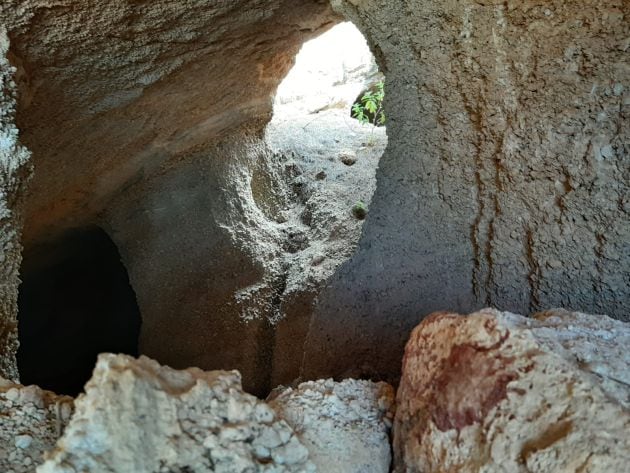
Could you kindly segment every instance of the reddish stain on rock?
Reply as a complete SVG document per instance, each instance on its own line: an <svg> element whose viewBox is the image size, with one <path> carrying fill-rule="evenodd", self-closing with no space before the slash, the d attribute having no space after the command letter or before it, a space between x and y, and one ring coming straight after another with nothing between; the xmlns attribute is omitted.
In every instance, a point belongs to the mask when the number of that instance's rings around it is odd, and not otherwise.
<svg viewBox="0 0 630 473"><path fill-rule="evenodd" d="M431 400L427 406L430 412L430 416L435 425L442 431L455 429L460 430L464 427L481 422L493 407L507 397L507 385L519 376L510 368L513 359L494 354L485 347L480 347L470 344L461 344L453 347L448 357L444 361L436 377L432 380L430 388L431 394Z"/></svg>

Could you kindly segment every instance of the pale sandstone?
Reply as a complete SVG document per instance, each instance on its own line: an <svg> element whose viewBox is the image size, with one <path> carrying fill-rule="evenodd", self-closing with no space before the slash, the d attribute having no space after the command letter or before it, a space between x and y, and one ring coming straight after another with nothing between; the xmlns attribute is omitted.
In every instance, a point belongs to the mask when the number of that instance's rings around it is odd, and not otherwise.
<svg viewBox="0 0 630 473"><path fill-rule="evenodd" d="M163 366L145 356L137 359L122 355L103 354L99 358L92 378L75 402L76 410L63 436L44 464L37 469L37 473L68 473L77 471L104 472L162 473L180 471L229 473L248 472L314 472L315 468L308 459L308 452L285 422L277 419L273 410L253 396L242 392L239 372L215 371L207 372L194 368L179 371Z"/></svg>
<svg viewBox="0 0 630 473"><path fill-rule="evenodd" d="M60 396L48 391L44 391L36 386L25 386L0 378L0 472L5 473L30 473L35 471L36 466L42 462L44 453L53 448L68 422L73 410L73 399L67 396Z"/></svg>
<svg viewBox="0 0 630 473"><path fill-rule="evenodd" d="M309 451L311 459L321 473L329 472L342 473L386 473L390 472L391 449L389 436L393 414L394 389L385 383L349 379L339 382L329 379L302 383L298 387L286 389L269 403L277 414L291 426L300 440Z"/></svg>
<svg viewBox="0 0 630 473"><path fill-rule="evenodd" d="M606 317L559 311L549 311L532 319L509 313L486 309L467 316L450 313L437 313L424 320L413 332L406 346L401 382L397 396L394 449L396 471L401 473L462 472L521 472L526 473L569 472L623 472L630 461L630 414L627 408L629 388L627 382L630 357L624 348L630 336L630 326Z"/></svg>

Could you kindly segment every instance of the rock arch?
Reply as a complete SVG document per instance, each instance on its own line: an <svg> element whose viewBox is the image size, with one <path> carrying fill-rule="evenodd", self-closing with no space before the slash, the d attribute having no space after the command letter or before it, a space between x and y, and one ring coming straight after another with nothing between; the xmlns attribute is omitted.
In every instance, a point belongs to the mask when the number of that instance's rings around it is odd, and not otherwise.
<svg viewBox="0 0 630 473"><path fill-rule="evenodd" d="M555 305L627 318L630 284L628 269L628 125L627 2L591 0L577 10L568 4L549 0L531 8L521 2L496 3L419 1L333 0L334 14L326 1L244 0L219 6L200 0L181 6L163 2L60 2L54 6L43 0L2 7L22 99L16 122L37 168L26 208L25 245L51 236L60 228L98 220L119 246L142 310L162 314L145 318L140 350L176 367L238 368L259 393L267 388L279 348L267 319L254 317L248 324L234 323L242 309L227 295L263 280L268 255L253 254L243 240L265 241L272 236L253 230L260 215L243 197L241 184L266 152L258 138L271 109L270 97L302 41L347 16L364 31L387 78L390 143L378 172L378 187L358 252L337 273L313 309L298 306L310 328L290 342L305 347L299 373L305 377L352 373L396 377L404 339L420 318L438 308L466 312L486 304L523 313ZM3 295L3 373L12 376L13 328L16 271L8 270ZM246 307L267 312L281 281L265 281ZM4 257L15 263L17 238L12 235ZM231 271L199 266L199 261L214 261ZM1 115L3 129L14 129L10 113ZM19 230L19 221L10 220L8 230ZM11 110L11 101L2 100L2 110ZM9 154L24 153L11 144ZM182 344L164 343L164 335ZM19 208L10 196L9 209Z"/></svg>

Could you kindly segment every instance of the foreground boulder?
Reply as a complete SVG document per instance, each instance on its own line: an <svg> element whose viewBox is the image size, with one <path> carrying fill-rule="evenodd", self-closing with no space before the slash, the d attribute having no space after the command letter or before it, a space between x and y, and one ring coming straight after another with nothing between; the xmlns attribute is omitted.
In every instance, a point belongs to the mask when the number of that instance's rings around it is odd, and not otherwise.
<svg viewBox="0 0 630 473"><path fill-rule="evenodd" d="M319 472L354 473L386 473L390 472L391 450L389 435L393 414L394 391L392 387L385 383L350 379L338 382L330 379L303 383L294 389L288 388L269 403L278 415L289 424L309 451L311 459Z"/></svg>
<svg viewBox="0 0 630 473"><path fill-rule="evenodd" d="M51 449L55 444L69 420L73 409L72 398L65 396L59 396L51 392L43 390L36 386L23 386L0 378L0 473L25 473L34 471L37 464L41 463L44 452Z"/></svg>
<svg viewBox="0 0 630 473"><path fill-rule="evenodd" d="M557 310L538 314L532 319L509 313L486 309L465 317L451 313L437 313L424 320L413 332L406 346L401 383L397 396L394 444L395 472L459 472L626 472L630 461L630 414L628 410L630 387L630 355L627 350L630 345L630 325L604 317Z"/></svg>
<svg viewBox="0 0 630 473"><path fill-rule="evenodd" d="M128 356L105 354L99 357L93 376L85 387L86 393L75 400L76 411L63 436L44 464L37 469L37 473L60 473L87 471L91 473L110 472L156 473L161 472L222 472L226 473L253 472L312 472L316 470L308 458L308 452L284 421L278 420L270 407L242 390L239 372L212 371L207 372L194 368L179 371L164 367L146 357L135 359Z"/></svg>

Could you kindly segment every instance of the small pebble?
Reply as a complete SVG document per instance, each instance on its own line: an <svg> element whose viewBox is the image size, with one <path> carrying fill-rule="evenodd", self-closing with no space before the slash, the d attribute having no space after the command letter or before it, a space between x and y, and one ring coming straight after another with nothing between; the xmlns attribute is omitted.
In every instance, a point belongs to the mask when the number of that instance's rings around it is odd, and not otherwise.
<svg viewBox="0 0 630 473"><path fill-rule="evenodd" d="M340 159L342 163L348 166L354 165L357 161L356 153L347 151L340 154Z"/></svg>
<svg viewBox="0 0 630 473"><path fill-rule="evenodd" d="M326 258L322 255L317 255L312 259L311 264L313 266L317 266L321 264L324 260Z"/></svg>
<svg viewBox="0 0 630 473"><path fill-rule="evenodd" d="M33 438L29 435L25 434L23 435L19 435L15 437L15 445L17 448L24 449L28 448L31 444L33 440Z"/></svg>

